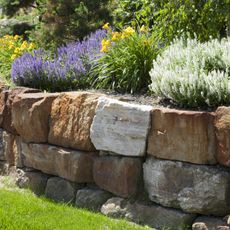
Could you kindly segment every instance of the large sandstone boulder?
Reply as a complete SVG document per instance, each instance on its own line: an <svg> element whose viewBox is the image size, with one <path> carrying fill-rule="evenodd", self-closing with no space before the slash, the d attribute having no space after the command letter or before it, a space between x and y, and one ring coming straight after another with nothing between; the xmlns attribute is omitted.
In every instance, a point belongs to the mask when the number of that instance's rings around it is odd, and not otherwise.
<svg viewBox="0 0 230 230"><path fill-rule="evenodd" d="M230 230L230 225L227 224L223 219L219 218L211 217L202 216L200 217L196 218L192 226L192 230Z"/></svg>
<svg viewBox="0 0 230 230"><path fill-rule="evenodd" d="M88 209L94 211L100 211L100 210L102 206L108 199L112 197L112 194L108 192L103 190L97 189L84 188L77 191L76 197L75 204L78 208L83 208Z"/></svg>
<svg viewBox="0 0 230 230"><path fill-rule="evenodd" d="M174 209L165 208L161 206L153 204L152 205L148 205L141 203L137 202L133 203L133 204L124 199L114 197L110 199L102 206L101 211L104 214L111 217L120 218L125 218L139 224L146 225L154 228L161 229L165 229L176 230L181 229L185 227L190 227L187 229L190 229L192 222L196 215L190 214L186 214L181 211Z"/></svg>
<svg viewBox="0 0 230 230"><path fill-rule="evenodd" d="M96 150L90 140L90 128L93 118L95 114L95 109L97 104L98 98L101 94L96 94L85 92L72 92L62 94L56 99L54 101L52 105L51 116L50 129L48 141L49 143L65 147L70 148L88 151Z"/></svg>
<svg viewBox="0 0 230 230"><path fill-rule="evenodd" d="M142 170L142 163L141 159L128 157L105 156L101 157L103 156L95 158L93 169L93 174L95 182L99 187L112 193L119 196L126 198L135 195L138 191L139 186L141 182Z"/></svg>
<svg viewBox="0 0 230 230"><path fill-rule="evenodd" d="M143 166L144 172L144 183L151 200L164 206L170 207L179 208L189 213L197 213L207 215L227 215L230 211L230 172L223 168L211 166L202 166L185 163L162 160L159 160L149 157Z"/></svg>
<svg viewBox="0 0 230 230"><path fill-rule="evenodd" d="M47 185L45 191L45 196L48 198L53 200L57 202L70 203L74 203L76 192L82 186L70 182L61 178L57 177L53 177L49 179L48 178Z"/></svg>
<svg viewBox="0 0 230 230"><path fill-rule="evenodd" d="M93 173L92 175L93 167L93 161L94 153L88 153L80 151L77 151L61 148L54 146L42 144L29 144L23 143L22 146L23 161L25 166L33 168L40 170L45 173L59 176L71 181L80 183L93 182Z"/></svg>
<svg viewBox="0 0 230 230"><path fill-rule="evenodd" d="M55 93L51 94L52 93L30 93L28 94L21 94L16 97L12 105L12 121L15 128L18 134L22 137L23 141L28 142L33 142L40 143L48 141L49 125L49 120L52 102L59 95Z"/></svg>
<svg viewBox="0 0 230 230"><path fill-rule="evenodd" d="M23 167L23 162L21 152L21 137L16 135L14 135L5 131L3 131L3 151L4 157L8 164L11 166Z"/></svg>
<svg viewBox="0 0 230 230"><path fill-rule="evenodd" d="M0 124L2 128L11 133L17 135L17 132L14 127L12 123L12 104L14 100L15 97L20 94L29 93L36 93L41 91L34 89L22 87L15 87L15 88L1 92L0 97L0 122L3 121Z"/></svg>
<svg viewBox="0 0 230 230"><path fill-rule="evenodd" d="M217 144L217 152L216 157L219 163L230 167L230 107L219 107L216 112L215 126L216 130Z"/></svg>
<svg viewBox="0 0 230 230"><path fill-rule="evenodd" d="M94 119L92 124L91 129L90 135L93 143L97 150L102 150L111 152L122 155L131 156L141 156L145 155L146 149L146 141L148 133L150 126L150 112L152 108L151 106L137 105L119 101L117 100L104 97L100 97L99 101Z"/></svg>
<svg viewBox="0 0 230 230"><path fill-rule="evenodd" d="M214 115L210 113L204 112L184 111L172 109L154 109L151 115L152 125L148 140L148 154L164 159L184 161L199 164L216 164L215 155L215 151L216 147L215 143L214 122Z"/></svg>

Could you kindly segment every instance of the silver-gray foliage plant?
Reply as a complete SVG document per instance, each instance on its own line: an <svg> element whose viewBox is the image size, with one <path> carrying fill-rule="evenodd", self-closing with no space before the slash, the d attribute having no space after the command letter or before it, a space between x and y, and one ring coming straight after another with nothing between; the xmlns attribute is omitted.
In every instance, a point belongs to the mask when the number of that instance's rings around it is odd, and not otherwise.
<svg viewBox="0 0 230 230"><path fill-rule="evenodd" d="M153 67L150 72L152 82L150 88L156 95L173 100L175 102L184 106L190 107L209 106L215 106L223 104L230 104L230 38L220 40L215 39L205 43L199 43L196 39L186 40L181 39L177 40L153 61Z"/></svg>

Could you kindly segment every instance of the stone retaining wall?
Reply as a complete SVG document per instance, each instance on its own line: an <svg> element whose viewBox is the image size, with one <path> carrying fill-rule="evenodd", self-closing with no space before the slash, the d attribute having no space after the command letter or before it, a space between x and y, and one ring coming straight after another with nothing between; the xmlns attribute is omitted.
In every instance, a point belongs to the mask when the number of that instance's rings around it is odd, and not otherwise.
<svg viewBox="0 0 230 230"><path fill-rule="evenodd" d="M187 111L163 108L157 108L120 101L101 94L85 92L53 93L42 93L37 90L24 88L17 88L10 90L3 90L0 95L0 173L5 174L13 169L17 176L17 184L21 187L28 187L38 195L43 195L56 201L72 203L79 207L101 212L112 217L125 218L140 224L146 224L151 227L158 228L180 229L184 227L195 230L202 229L230 229L230 169L230 113L230 107L220 107L214 112Z"/></svg>

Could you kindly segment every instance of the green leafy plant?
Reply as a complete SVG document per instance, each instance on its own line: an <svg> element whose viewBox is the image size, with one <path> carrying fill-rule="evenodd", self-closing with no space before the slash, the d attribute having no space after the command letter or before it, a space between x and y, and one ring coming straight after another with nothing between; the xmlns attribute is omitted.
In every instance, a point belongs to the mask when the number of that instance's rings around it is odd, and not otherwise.
<svg viewBox="0 0 230 230"><path fill-rule="evenodd" d="M157 58L153 63L153 67L150 73L152 83L150 86L151 91L156 95L170 99L184 107L200 107L205 106L214 107L223 104L230 104L230 60L229 56L230 52L230 39L224 39L220 41L215 39L205 43L201 43L194 39L193 40L189 39L186 41L181 39L176 41L170 46L160 55Z"/></svg>
<svg viewBox="0 0 230 230"><path fill-rule="evenodd" d="M149 72L152 66L152 60L157 56L158 50L152 36L142 27L142 32L138 31L134 31L131 27L127 27L127 28L120 32L110 32L107 41L105 38L102 42L102 47L101 52L105 52L97 61L96 59L96 64L93 70L93 83L94 87L98 88L111 89L120 92L138 93L147 91L147 87L150 81Z"/></svg>

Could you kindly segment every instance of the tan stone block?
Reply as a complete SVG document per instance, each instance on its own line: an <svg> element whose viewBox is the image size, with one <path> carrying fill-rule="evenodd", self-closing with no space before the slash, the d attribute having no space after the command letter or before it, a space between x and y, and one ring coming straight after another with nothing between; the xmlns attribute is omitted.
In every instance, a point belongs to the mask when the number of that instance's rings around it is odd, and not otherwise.
<svg viewBox="0 0 230 230"><path fill-rule="evenodd" d="M29 93L27 94L21 94L17 96L14 100L12 107L12 121L15 128L18 134L22 137L23 141L28 142L33 142L40 143L48 141L49 125L49 120L52 102L60 94L54 93Z"/></svg>
<svg viewBox="0 0 230 230"><path fill-rule="evenodd" d="M109 156L104 157L100 156L100 157L95 158L93 170L93 174L95 182L99 187L110 192L114 194L125 198L130 197L137 194L139 185L140 185L142 172L142 162L140 158L123 157Z"/></svg>
<svg viewBox="0 0 230 230"><path fill-rule="evenodd" d="M159 158L165 159L182 161L194 163L199 164L216 164L215 155L216 145L214 127L214 116L212 113L204 112L190 111L186 111L171 109L154 109L151 116L152 118L152 124L148 139L148 154L152 155Z"/></svg>
<svg viewBox="0 0 230 230"><path fill-rule="evenodd" d="M95 149L90 139L90 127L92 123L95 113L95 109L97 105L98 98L101 94L96 94L85 92L72 92L68 93L64 93L54 100L52 105L51 114L50 130L48 139L48 143L70 148L88 151L93 151Z"/></svg>

